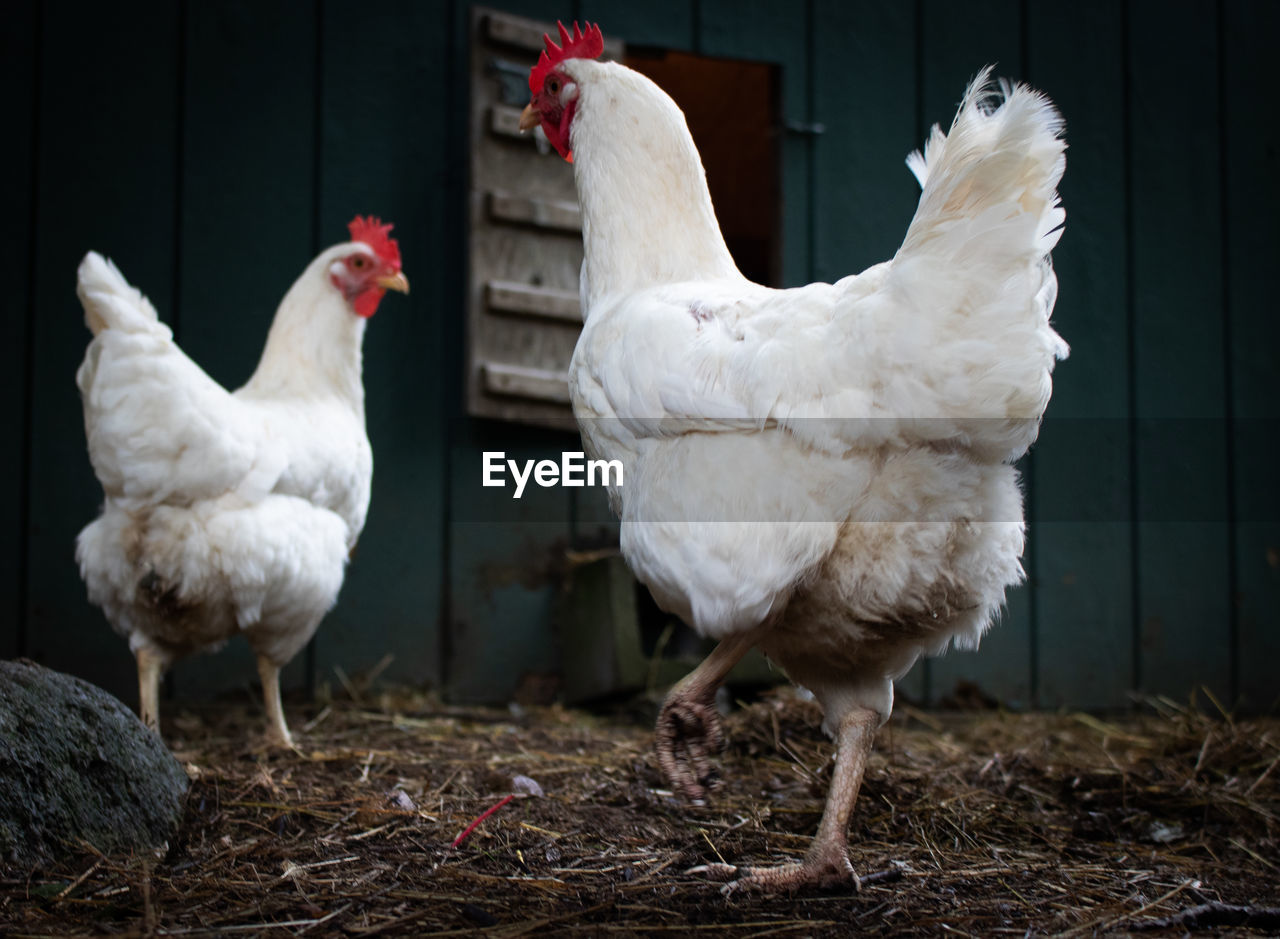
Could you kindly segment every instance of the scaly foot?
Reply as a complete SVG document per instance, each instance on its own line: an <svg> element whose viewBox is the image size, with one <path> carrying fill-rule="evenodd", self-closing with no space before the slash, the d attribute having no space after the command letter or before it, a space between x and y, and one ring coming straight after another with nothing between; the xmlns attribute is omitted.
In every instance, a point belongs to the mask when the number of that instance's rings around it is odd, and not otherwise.
<svg viewBox="0 0 1280 939"><path fill-rule="evenodd" d="M259 654L257 662L263 689L264 705L267 721L265 740L268 747L286 749L300 752L294 743L285 720L281 702L279 682L280 667Z"/></svg>
<svg viewBox="0 0 1280 939"><path fill-rule="evenodd" d="M728 864L709 864L689 869L689 874L703 874L714 880L729 881L720 890L726 896L740 889L758 890L766 893L791 892L806 888L829 889L834 888L860 890L860 883L842 846L832 846L811 851L802 862L770 867L753 867L741 868Z"/></svg>
<svg viewBox="0 0 1280 939"><path fill-rule="evenodd" d="M272 726L268 726L263 738L264 743L268 749L278 749L291 750L298 754L302 752L294 741L287 728L279 728Z"/></svg>
<svg viewBox="0 0 1280 939"><path fill-rule="evenodd" d="M723 747L724 739L720 716L714 705L714 695L694 695L677 687L668 697L661 710L655 731L655 747L660 767L674 788L692 800L703 800L718 777L710 759Z"/></svg>
<svg viewBox="0 0 1280 939"><path fill-rule="evenodd" d="M721 890L727 895L740 888L756 889L768 892L793 891L807 887L838 887L860 889L860 883L849 861L847 851L847 827L861 784L879 718L876 711L855 706L838 720L837 749L832 780L822 818L810 848L802 862L775 867L738 868L727 864L712 864L693 869L690 873L704 873L716 879L732 881Z"/></svg>
<svg viewBox="0 0 1280 939"><path fill-rule="evenodd" d="M676 791L693 800L703 800L717 777L710 758L722 748L724 740L720 717L715 708L715 694L725 677L755 642L756 632L748 631L722 640L700 665L670 691L659 715L655 732L655 747L661 769Z"/></svg>

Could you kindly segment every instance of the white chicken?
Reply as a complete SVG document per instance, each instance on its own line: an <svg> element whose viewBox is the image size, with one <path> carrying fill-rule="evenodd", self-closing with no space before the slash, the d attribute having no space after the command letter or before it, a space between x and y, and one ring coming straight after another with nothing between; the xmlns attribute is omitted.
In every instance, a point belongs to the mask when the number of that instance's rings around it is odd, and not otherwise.
<svg viewBox="0 0 1280 939"><path fill-rule="evenodd" d="M91 251L78 267L78 293L93 337L76 377L83 401L89 455L105 496L102 514L78 535L76 557L91 600L129 641L139 672L140 716L158 729L158 682L163 671L174 659L244 634L257 656L272 744L292 746L279 695L279 669L305 645L337 598L347 559L364 525L370 496L373 457L365 429L362 354L363 331L387 289L408 292L397 243L378 220L357 218L349 226L352 240L327 249L311 262L280 303L256 372L242 388L230 394L183 354L145 296L129 285L112 263Z"/></svg>
<svg viewBox="0 0 1280 939"><path fill-rule="evenodd" d="M580 293L586 322L569 370L572 402L586 445L595 456L624 462L625 485L611 488L623 555L659 603L720 645L665 701L655 733L659 762L676 787L692 799L706 795L710 755L722 739L713 699L718 684L747 650L756 645L817 697L837 746L832 783L818 833L801 864L745 869L709 864L703 872L765 889L857 882L847 852L847 827L876 730L892 710L893 684L921 656L977 646L1011 585L1022 579L1023 515L1014 461L1033 443L1051 391L1051 368L1068 349L1048 323L1057 288L1049 257L1065 219L1055 190L1065 166L1061 119L1048 100L1024 86L992 85L985 70L970 85L949 134L935 128L923 152L907 159L924 190L903 244L892 260L836 282L779 291L750 283L738 272L718 227L699 156L680 110L651 80L617 63L594 61L603 49L600 28L575 28L546 50L529 78L532 100L520 120L525 130L540 125L560 154L573 162L586 243Z"/></svg>

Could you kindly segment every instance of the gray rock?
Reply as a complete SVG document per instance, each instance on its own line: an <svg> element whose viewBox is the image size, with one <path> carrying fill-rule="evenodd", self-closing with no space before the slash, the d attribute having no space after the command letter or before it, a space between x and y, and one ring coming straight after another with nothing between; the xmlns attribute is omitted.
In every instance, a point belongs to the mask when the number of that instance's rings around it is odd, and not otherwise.
<svg viewBox="0 0 1280 939"><path fill-rule="evenodd" d="M108 693L84 681L25 660L0 661L0 862L34 867L84 849L80 838L104 852L160 847L176 832L190 780L158 735L146 728L132 711Z"/></svg>

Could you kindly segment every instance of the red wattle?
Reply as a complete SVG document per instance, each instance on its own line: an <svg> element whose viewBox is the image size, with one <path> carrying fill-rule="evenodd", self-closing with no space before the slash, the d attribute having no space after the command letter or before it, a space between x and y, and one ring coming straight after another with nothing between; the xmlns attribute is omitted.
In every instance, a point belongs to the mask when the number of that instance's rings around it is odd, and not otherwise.
<svg viewBox="0 0 1280 939"><path fill-rule="evenodd" d="M386 290L380 287L372 287L361 292L355 298L353 304L356 314L366 319L372 317L376 311L381 300L385 294Z"/></svg>

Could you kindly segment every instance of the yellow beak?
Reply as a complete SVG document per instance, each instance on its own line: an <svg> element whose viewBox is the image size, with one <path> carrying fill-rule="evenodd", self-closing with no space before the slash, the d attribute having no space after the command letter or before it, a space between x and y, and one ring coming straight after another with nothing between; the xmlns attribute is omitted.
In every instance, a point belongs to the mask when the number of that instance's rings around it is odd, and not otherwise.
<svg viewBox="0 0 1280 939"><path fill-rule="evenodd" d="M541 121L541 116L539 111L535 110L531 103L525 107L521 114L518 125L520 131L525 132L531 130L539 125Z"/></svg>
<svg viewBox="0 0 1280 939"><path fill-rule="evenodd" d="M380 277L376 281L378 286L406 294L410 292L410 286L406 276L401 271L393 275Z"/></svg>

